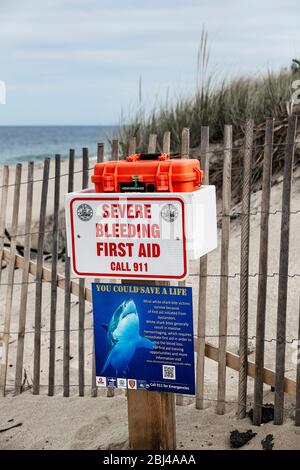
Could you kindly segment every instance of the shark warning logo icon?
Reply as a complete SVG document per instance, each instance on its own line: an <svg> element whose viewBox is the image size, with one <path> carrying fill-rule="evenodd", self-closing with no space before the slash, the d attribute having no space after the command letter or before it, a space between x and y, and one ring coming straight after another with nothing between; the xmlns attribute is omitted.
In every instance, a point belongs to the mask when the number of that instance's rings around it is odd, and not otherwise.
<svg viewBox="0 0 300 470"><path fill-rule="evenodd" d="M128 379L128 388L133 389L137 389L137 381L134 379Z"/></svg>

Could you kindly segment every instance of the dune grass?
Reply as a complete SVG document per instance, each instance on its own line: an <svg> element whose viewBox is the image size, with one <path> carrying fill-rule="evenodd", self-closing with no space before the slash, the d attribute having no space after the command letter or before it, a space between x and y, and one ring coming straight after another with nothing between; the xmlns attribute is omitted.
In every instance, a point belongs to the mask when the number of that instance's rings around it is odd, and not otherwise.
<svg viewBox="0 0 300 470"><path fill-rule="evenodd" d="M184 127L190 128L191 148L197 147L200 142L200 127L204 125L210 126L210 142L221 142L223 135L224 124L232 124L234 139L239 138L243 133L243 127L246 119L250 117L254 119L255 124L260 124L268 117L273 116L278 119L287 114L286 103L290 102L292 94L292 82L300 77L299 68L291 68L254 77L241 77L228 81L224 80L218 84L214 84L212 77L208 78L191 97L178 97L171 102L167 100L159 105L148 114L140 110L129 120L129 124L121 124L119 134L120 142L125 153L129 136L136 136L139 150L145 150L148 139L150 133L156 133L158 137L158 142L162 142L162 137L165 131L171 131L172 150L176 151L180 148L181 132Z"/></svg>

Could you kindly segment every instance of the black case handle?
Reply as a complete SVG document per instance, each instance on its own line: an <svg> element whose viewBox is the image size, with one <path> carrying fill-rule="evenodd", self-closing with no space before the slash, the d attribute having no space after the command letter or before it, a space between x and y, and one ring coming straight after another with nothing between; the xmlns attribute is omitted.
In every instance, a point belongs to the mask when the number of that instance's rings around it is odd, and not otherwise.
<svg viewBox="0 0 300 470"><path fill-rule="evenodd" d="M154 153L140 153L140 155L139 159L142 160L157 160L161 155L161 153L160 152L156 152Z"/></svg>

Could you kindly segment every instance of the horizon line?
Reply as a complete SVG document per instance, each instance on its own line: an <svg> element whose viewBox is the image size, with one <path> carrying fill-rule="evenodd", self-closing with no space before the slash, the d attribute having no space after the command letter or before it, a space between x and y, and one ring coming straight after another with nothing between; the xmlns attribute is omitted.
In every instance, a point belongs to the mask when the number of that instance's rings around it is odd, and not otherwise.
<svg viewBox="0 0 300 470"><path fill-rule="evenodd" d="M118 127L121 125L117 124L0 124L0 127L67 127L65 126L72 127Z"/></svg>

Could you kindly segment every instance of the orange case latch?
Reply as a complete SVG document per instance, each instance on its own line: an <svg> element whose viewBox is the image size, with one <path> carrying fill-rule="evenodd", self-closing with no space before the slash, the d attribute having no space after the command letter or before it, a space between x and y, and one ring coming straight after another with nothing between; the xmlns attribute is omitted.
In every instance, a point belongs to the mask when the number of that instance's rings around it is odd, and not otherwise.
<svg viewBox="0 0 300 470"><path fill-rule="evenodd" d="M159 164L158 167L156 176L157 186L157 191L172 191L172 179L171 174L172 168L170 163L169 166L168 171L161 171L161 164Z"/></svg>

